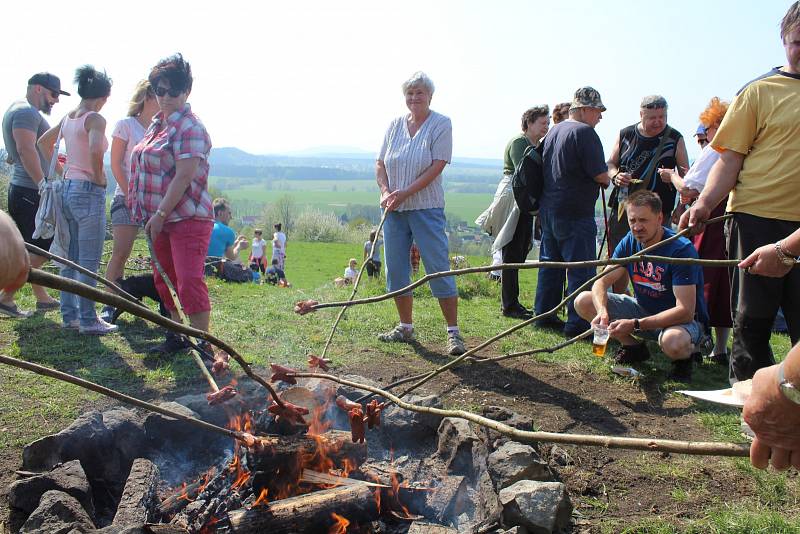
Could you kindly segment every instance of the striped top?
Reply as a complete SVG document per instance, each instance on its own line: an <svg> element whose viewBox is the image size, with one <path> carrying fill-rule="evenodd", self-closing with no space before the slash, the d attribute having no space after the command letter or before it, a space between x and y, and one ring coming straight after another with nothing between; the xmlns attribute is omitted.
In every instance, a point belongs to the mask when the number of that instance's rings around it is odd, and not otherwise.
<svg viewBox="0 0 800 534"><path fill-rule="evenodd" d="M432 110L413 138L410 136L407 124L407 114L392 121L385 135L378 159L383 161L388 175L389 190L393 191L406 188L413 182L432 164L433 160L440 160L450 163L452 154L452 126L449 118ZM404 201L397 211L403 211L436 208L441 208L445 206L442 177L440 174L426 187Z"/></svg>

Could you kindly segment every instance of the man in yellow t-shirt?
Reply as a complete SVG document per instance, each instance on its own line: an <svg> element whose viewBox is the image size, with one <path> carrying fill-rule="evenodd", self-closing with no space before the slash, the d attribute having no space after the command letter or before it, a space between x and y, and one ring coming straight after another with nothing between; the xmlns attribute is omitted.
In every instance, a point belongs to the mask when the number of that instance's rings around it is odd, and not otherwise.
<svg viewBox="0 0 800 534"><path fill-rule="evenodd" d="M744 258L763 245L774 243L779 246L781 239L800 228L800 2L794 2L781 23L781 36L786 51L787 65L776 68L750 82L741 89L732 103L711 144L720 154L720 159L711 170L707 184L696 203L681 219L680 228L691 226L700 231L712 210L730 193L727 211L734 215L729 222L728 254L732 258ZM769 342L772 325L779 307L783 309L793 344L800 340L800 269L795 269L782 279L759 276L744 270L734 270L732 278L732 307L734 318L734 339L731 360L731 381L751 378L758 369L775 364ZM800 250L781 250L787 256L800 256Z"/></svg>

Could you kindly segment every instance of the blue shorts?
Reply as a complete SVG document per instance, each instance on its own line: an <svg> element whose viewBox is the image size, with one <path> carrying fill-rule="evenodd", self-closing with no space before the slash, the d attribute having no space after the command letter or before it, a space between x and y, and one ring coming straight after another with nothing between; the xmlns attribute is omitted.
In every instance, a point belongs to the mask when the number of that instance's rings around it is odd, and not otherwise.
<svg viewBox="0 0 800 534"><path fill-rule="evenodd" d="M608 293L608 297L607 308L610 321L621 319L641 319L653 315L645 310L634 298L628 295ZM705 333L705 326L701 323L697 321L673 326L667 328L679 328L684 330L689 334L692 345L698 345L702 339ZM664 330L658 329L656 330L642 330L634 335L638 337L660 341L660 337Z"/></svg>
<svg viewBox="0 0 800 534"><path fill-rule="evenodd" d="M131 214L125 202L125 196L114 196L110 209L111 220L113 226L117 226L121 225L128 226L140 226L133 222Z"/></svg>
<svg viewBox="0 0 800 534"><path fill-rule="evenodd" d="M390 212L384 224L384 252L387 289L390 293L409 285L411 269L410 260L411 243L416 241L426 273L430 274L450 270L448 239L445 230L445 217L443 208L431 208L427 209ZM446 298L458 296L454 277L450 276L434 279L429 282L432 294L437 298Z"/></svg>

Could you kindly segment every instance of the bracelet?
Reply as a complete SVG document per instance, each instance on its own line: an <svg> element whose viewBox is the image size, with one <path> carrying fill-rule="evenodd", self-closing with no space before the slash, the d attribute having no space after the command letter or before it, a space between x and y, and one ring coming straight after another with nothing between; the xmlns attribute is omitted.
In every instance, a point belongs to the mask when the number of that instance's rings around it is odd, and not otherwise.
<svg viewBox="0 0 800 534"><path fill-rule="evenodd" d="M778 259L783 265L789 266L793 266L797 263L797 259L793 255L787 254L784 250L782 245L782 241L777 241L774 245Z"/></svg>

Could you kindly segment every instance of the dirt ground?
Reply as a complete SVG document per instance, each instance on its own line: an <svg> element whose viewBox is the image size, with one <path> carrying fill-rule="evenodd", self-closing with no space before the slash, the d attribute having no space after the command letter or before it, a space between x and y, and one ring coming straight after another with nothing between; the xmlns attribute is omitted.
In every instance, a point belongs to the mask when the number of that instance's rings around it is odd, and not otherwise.
<svg viewBox="0 0 800 534"><path fill-rule="evenodd" d="M664 395L656 383L598 378L577 366L516 360L498 364L468 365L443 374L425 387L428 393L442 394L445 403L477 411L482 406L502 406L533 418L538 428L546 431L708 441L715 439L700 423L692 402L677 395ZM628 524L639 519L656 517L678 524L687 519L704 517L706 509L725 503L732 505L752 499L756 491L753 478L736 468L731 459L687 456L601 448L565 446L553 450L551 445L542 444L542 450L561 459L560 476L570 492L577 517L575 532L599 532L601 523L617 520ZM386 356L376 354L370 362L337 369L337 374L358 374L385 384L421 371L418 359L393 359L391 365L374 365ZM5 490L21 463L21 449L0 450L0 534L8 514ZM432 355L429 363L440 364L444 360Z"/></svg>

